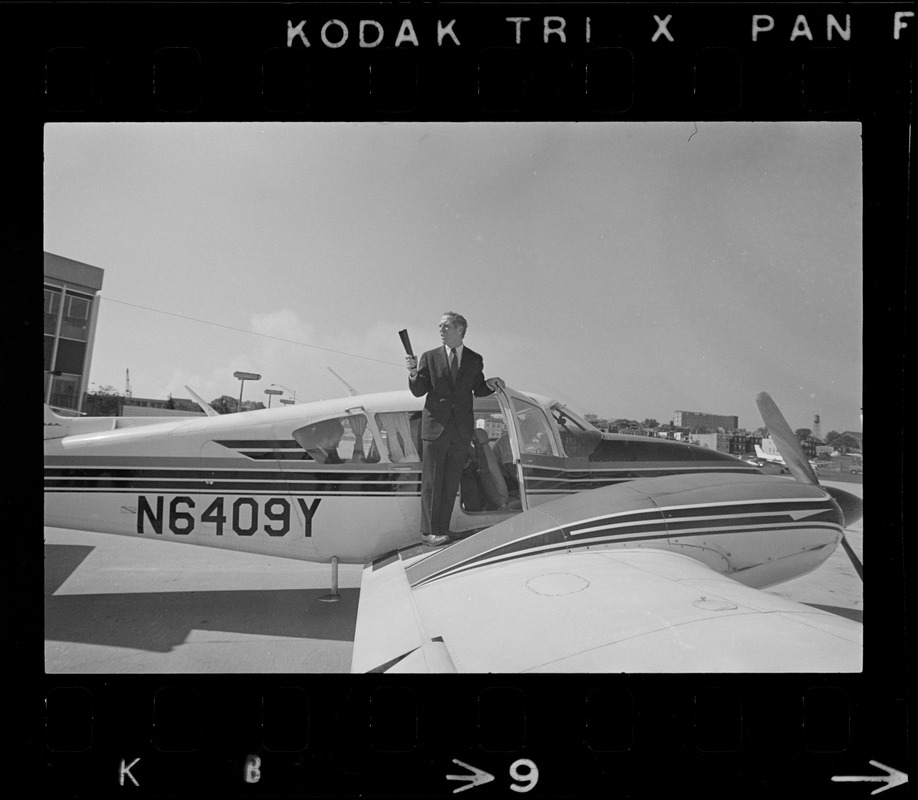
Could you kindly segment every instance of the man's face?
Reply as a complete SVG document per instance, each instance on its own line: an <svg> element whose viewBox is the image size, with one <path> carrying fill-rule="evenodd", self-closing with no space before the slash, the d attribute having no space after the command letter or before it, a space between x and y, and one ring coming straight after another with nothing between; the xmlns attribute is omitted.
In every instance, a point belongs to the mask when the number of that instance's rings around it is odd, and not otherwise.
<svg viewBox="0 0 918 800"><path fill-rule="evenodd" d="M462 343L462 335L461 328L457 326L452 317L444 315L439 322L439 326L440 336L443 344L450 348L459 347Z"/></svg>

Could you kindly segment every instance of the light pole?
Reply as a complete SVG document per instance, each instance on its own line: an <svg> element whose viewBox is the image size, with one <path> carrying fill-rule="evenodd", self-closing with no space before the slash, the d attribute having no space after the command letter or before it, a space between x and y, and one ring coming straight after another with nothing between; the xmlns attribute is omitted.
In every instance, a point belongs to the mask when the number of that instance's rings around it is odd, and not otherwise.
<svg viewBox="0 0 918 800"><path fill-rule="evenodd" d="M242 410L242 397L245 380L261 380L261 375L255 373L236 371L233 376L240 380L240 391L237 412Z"/></svg>
<svg viewBox="0 0 918 800"><path fill-rule="evenodd" d="M274 383L270 385L273 387L277 387L291 393L292 395L292 401L284 400L279 401L286 405L294 404L296 401L296 391L291 389L288 387L278 384Z"/></svg>
<svg viewBox="0 0 918 800"><path fill-rule="evenodd" d="M269 396L268 408L271 408L271 403L273 396L281 395L284 392L280 389L275 389L269 388L264 390L264 393Z"/></svg>

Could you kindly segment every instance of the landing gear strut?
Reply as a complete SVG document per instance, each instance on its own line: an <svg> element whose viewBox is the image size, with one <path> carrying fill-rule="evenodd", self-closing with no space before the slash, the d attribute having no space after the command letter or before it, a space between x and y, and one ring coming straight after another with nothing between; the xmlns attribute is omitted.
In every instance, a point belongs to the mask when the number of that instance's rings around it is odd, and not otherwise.
<svg viewBox="0 0 918 800"><path fill-rule="evenodd" d="M341 597L338 591L338 558L334 555L331 559L331 592L319 598L323 602L335 602L339 601Z"/></svg>

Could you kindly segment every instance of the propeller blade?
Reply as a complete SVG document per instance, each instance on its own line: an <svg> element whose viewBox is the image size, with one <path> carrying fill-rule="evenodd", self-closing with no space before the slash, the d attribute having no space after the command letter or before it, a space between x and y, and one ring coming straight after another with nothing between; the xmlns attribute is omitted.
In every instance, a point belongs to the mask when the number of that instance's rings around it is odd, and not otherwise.
<svg viewBox="0 0 918 800"><path fill-rule="evenodd" d="M841 540L841 543L852 564L860 579L863 581L863 568L862 564L854 552L843 532Z"/></svg>
<svg viewBox="0 0 918 800"><path fill-rule="evenodd" d="M209 404L205 401L187 385L185 385L185 389L189 392L207 416L219 416L219 413Z"/></svg>
<svg viewBox="0 0 918 800"><path fill-rule="evenodd" d="M793 477L799 482L817 486L819 482L796 436L790 428L781 412L768 393L762 392L757 395L756 400L763 420L771 436L774 440L780 454Z"/></svg>
<svg viewBox="0 0 918 800"><path fill-rule="evenodd" d="M863 501L855 495L842 489L835 487L823 486L822 488L830 494L837 503L842 511L845 527L852 525L860 520L863 515ZM863 581L863 567L861 561L856 556L843 531L841 541L842 545L860 579Z"/></svg>
<svg viewBox="0 0 918 800"><path fill-rule="evenodd" d="M762 392L757 395L756 400L763 420L781 455L793 477L799 482L812 485L819 485L819 481L796 436L790 428L781 412L768 393ZM833 487L820 487L830 494L841 508L845 528L862 519L862 500L849 492ZM841 544L859 577L863 582L863 567L842 531Z"/></svg>

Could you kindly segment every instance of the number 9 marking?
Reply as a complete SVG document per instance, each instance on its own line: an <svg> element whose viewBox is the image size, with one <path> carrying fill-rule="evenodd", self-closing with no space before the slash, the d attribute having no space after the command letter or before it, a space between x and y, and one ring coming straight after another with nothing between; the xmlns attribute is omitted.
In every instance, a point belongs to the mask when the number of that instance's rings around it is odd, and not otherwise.
<svg viewBox="0 0 918 800"><path fill-rule="evenodd" d="M510 787L513 791L521 793L527 792L534 788L539 779L539 772L534 762L528 759L519 759L512 764L510 768L510 776L515 780L520 781L523 785L512 783ZM521 774L519 770L520 767L526 767L526 772Z"/></svg>

